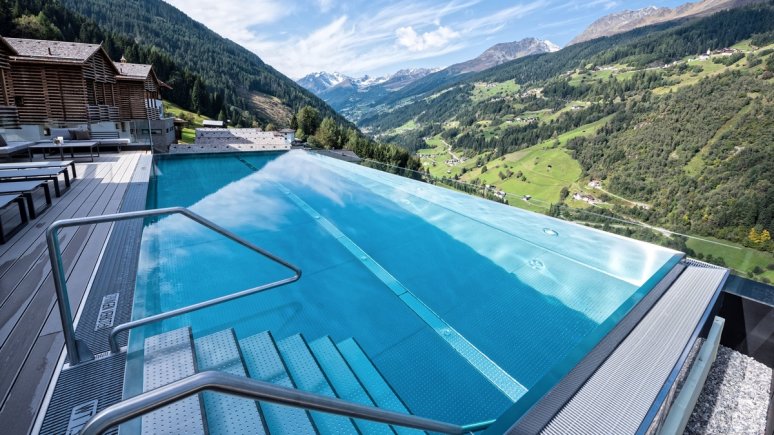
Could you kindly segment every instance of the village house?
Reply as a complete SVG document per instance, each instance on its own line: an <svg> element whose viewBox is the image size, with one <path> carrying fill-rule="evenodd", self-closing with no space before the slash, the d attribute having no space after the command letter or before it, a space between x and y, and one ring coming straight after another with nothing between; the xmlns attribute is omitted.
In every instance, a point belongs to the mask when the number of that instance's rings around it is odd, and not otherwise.
<svg viewBox="0 0 774 435"><path fill-rule="evenodd" d="M598 203L599 201L595 198L593 196L584 194L580 192L576 192L573 196L573 199L577 201L583 201L589 204L593 205Z"/></svg>
<svg viewBox="0 0 774 435"><path fill-rule="evenodd" d="M67 128L80 136L67 139L112 141L116 144L139 143L167 146L175 139L173 119L164 117L160 88L166 86L158 78L150 65L114 63L101 45L80 43L0 37L0 130L8 140L36 142L53 140L52 129L58 133Z"/></svg>
<svg viewBox="0 0 774 435"><path fill-rule="evenodd" d="M171 89L171 87L159 79L154 70L152 65L128 63L124 57L115 65L119 72L117 79L119 102L119 112L121 120L121 131L124 133L128 131L136 137L148 137L148 127L153 137L153 144L171 144L174 140L174 124L165 117L161 95L161 88Z"/></svg>

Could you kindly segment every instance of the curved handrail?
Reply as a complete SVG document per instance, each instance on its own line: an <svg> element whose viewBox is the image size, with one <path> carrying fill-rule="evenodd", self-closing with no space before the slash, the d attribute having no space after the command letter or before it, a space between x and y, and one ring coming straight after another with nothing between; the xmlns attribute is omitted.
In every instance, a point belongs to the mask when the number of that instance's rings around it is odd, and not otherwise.
<svg viewBox="0 0 774 435"><path fill-rule="evenodd" d="M301 278L302 270L230 231L183 207L164 208L60 220L50 224L46 236L59 309L67 351L72 365L95 358L85 342L77 339L75 334L58 238L58 232L61 228L173 214L180 214L248 248L294 272L293 276L267 284L156 315L118 325L112 330L109 338L111 351L116 353L119 349L116 340L117 334L135 327L200 309L294 282Z"/></svg>
<svg viewBox="0 0 774 435"><path fill-rule="evenodd" d="M246 398L341 415L353 418L362 419L428 431L450 434L463 434L485 429L492 421L479 423L475 425L463 426L359 404L343 400L285 387L249 378L215 371L205 371L141 394L108 407L91 418L83 428L79 435L97 435L114 426L206 390L229 394Z"/></svg>

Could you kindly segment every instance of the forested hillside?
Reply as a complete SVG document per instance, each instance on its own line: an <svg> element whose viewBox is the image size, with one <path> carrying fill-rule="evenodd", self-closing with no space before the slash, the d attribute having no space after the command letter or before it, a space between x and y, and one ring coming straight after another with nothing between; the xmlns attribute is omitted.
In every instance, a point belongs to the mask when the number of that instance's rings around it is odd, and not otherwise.
<svg viewBox="0 0 774 435"><path fill-rule="evenodd" d="M167 3L156 0L76 0L53 1L35 0L0 0L0 34L12 36L97 43L102 41L112 58L118 59L123 55L131 62L153 63L163 79L173 86L174 90L166 95L176 104L214 118L231 119L234 124L243 126L264 125L269 122L282 126L289 125L292 114L305 105L314 107L326 116L331 116L343 125L348 123L321 100L263 62L259 57L238 45L217 35Z"/></svg>
<svg viewBox="0 0 774 435"><path fill-rule="evenodd" d="M321 100L263 62L255 55L232 42L222 38L167 4L156 0L111 1L107 0L50 1L40 0L0 0L0 35L26 38L59 40L102 44L112 59L126 57L129 62L153 64L161 79L173 87L164 91L164 98L181 109L222 120L229 119L232 125L243 127L262 127L270 129L288 127L299 128L299 136L316 145L331 148L346 148L357 150L359 155L396 166L418 168L418 160L402 149L392 145L377 143L363 134ZM300 114L307 120L302 126L297 118Z"/></svg>
<svg viewBox="0 0 774 435"><path fill-rule="evenodd" d="M426 171L439 181L463 190L479 191L490 197L537 211L563 215L579 209L677 232L727 240L761 253L754 264L732 265L774 279L774 242L770 239L774 226L774 61L774 1L715 14L704 18L665 23L574 45L557 52L520 59L395 103L395 108L362 120L360 125L382 140L398 142L419 155ZM642 236L686 251L697 244L656 232ZM607 229L632 235L624 225L606 223ZM598 219L586 213L572 217L592 225ZM718 255L711 244L701 254Z"/></svg>

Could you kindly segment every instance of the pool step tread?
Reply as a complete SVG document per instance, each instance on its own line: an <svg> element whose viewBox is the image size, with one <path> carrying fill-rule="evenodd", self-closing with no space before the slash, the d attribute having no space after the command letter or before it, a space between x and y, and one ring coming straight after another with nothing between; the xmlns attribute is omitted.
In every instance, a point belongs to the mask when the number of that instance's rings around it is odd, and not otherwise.
<svg viewBox="0 0 774 435"><path fill-rule="evenodd" d="M309 346L336 393L340 398L368 406L375 406L373 401L350 368L329 336L325 336L309 343ZM362 432L370 434L395 434L390 426L385 424L366 420L354 419L355 423Z"/></svg>
<svg viewBox="0 0 774 435"><path fill-rule="evenodd" d="M289 375L270 332L266 331L249 337L240 339L239 344L242 350L243 359L251 378L289 388L295 388L295 385ZM316 430L307 411L303 409L261 402L260 406L271 435L284 434L294 435L315 434Z"/></svg>
<svg viewBox="0 0 774 435"><path fill-rule="evenodd" d="M248 399L214 392L202 392L207 420L208 432L213 435L244 434L267 434L262 417L256 402ZM247 375L233 329L226 329L195 339L194 341L199 371L213 370L243 377Z"/></svg>
<svg viewBox="0 0 774 435"><path fill-rule="evenodd" d="M288 337L277 342L277 346L289 372L297 387L302 390L330 397L336 397L335 393L310 350L305 340L299 333ZM313 411L310 413L319 431L324 434L357 434L358 432L351 419L341 416Z"/></svg>
<svg viewBox="0 0 774 435"><path fill-rule="evenodd" d="M145 338L144 346L143 393L152 390L192 375L196 373L196 365L190 328L186 327ZM142 434L164 434L183 433L193 435L204 435L206 431L202 407L199 396L195 395L186 398L160 409L142 416Z"/></svg>
<svg viewBox="0 0 774 435"><path fill-rule="evenodd" d="M349 338L338 343L337 347L349 366L365 388L376 405L381 408L405 414L411 414L405 405L379 372L357 342L353 338ZM423 432L419 430L396 426L394 428L398 434L422 434Z"/></svg>

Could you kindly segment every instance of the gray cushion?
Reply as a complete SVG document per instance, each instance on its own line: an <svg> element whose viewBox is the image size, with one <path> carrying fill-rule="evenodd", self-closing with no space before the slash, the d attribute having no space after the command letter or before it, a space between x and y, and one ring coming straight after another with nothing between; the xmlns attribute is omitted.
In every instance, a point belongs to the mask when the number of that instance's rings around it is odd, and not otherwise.
<svg viewBox="0 0 774 435"><path fill-rule="evenodd" d="M7 144L3 136L1 134L0 137L0 147L4 147L8 145Z"/></svg>
<svg viewBox="0 0 774 435"><path fill-rule="evenodd" d="M75 140L90 140L91 136L90 131L86 130L79 129L75 130L72 130L73 135Z"/></svg>

